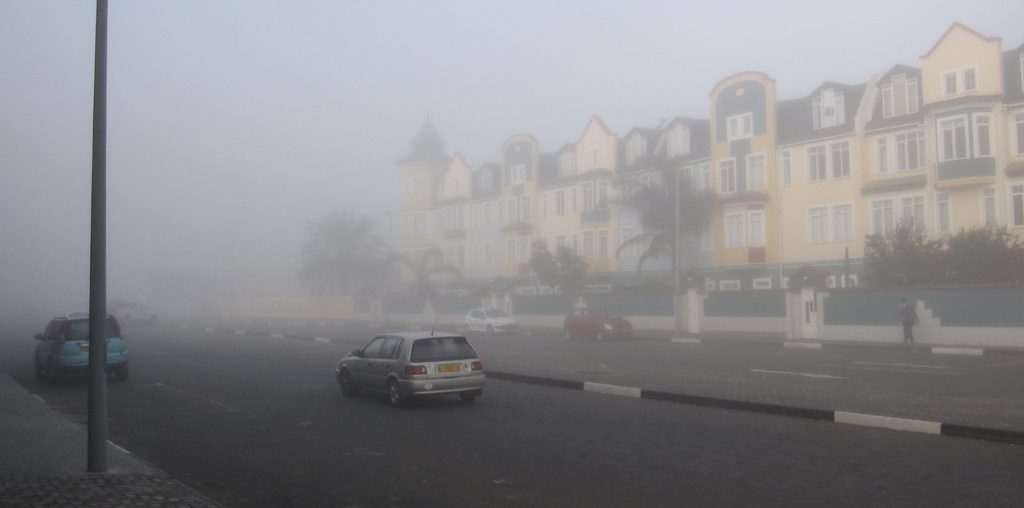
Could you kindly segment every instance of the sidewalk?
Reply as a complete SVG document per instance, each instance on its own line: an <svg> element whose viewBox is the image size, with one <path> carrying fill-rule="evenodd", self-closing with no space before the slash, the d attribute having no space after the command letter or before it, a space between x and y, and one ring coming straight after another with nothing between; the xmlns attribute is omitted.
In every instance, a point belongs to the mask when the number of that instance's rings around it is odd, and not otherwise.
<svg viewBox="0 0 1024 508"><path fill-rule="evenodd" d="M6 373L0 372L0 506L52 506L85 507L143 506L152 507L215 507L219 505L113 444L108 444L107 455L108 472L104 473L86 473L87 433L85 428L75 424L19 385Z"/></svg>

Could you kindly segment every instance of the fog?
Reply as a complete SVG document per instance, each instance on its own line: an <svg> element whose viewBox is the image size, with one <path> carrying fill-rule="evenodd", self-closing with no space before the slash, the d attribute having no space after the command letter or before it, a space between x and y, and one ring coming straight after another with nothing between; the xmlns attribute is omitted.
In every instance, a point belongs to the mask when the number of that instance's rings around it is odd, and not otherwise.
<svg viewBox="0 0 1024 508"><path fill-rule="evenodd" d="M200 298L233 293L259 297L303 294L296 280L300 250L310 222L334 210L355 209L377 219L383 235L386 210L398 213L400 188L395 163L423 121L429 118L443 136L449 154L459 150L473 166L497 160L502 141L516 132L532 133L546 152L577 139L590 115L598 113L617 134L679 115L708 117L707 95L717 80L741 70L758 69L778 79L780 99L804 95L825 80L859 83L897 63L914 64L954 20L1004 38L1004 49L1021 44L1024 2L864 2L823 8L817 0L776 6L765 2L487 2L179 1L141 2L113 0L109 13L108 136L108 297L158 302L170 286ZM94 1L5 1L0 4L0 268L0 318L38 317L87 307Z"/></svg>

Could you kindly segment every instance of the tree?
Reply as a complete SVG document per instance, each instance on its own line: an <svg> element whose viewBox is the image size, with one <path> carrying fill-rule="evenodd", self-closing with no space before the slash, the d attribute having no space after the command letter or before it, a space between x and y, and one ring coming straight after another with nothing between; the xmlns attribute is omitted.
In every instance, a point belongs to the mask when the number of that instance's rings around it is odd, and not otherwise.
<svg viewBox="0 0 1024 508"><path fill-rule="evenodd" d="M945 253L944 271L948 282L956 284L1000 283L1024 283L1024 242L1004 226L1002 227L978 227L962 230L948 239L948 247Z"/></svg>
<svg viewBox="0 0 1024 508"><path fill-rule="evenodd" d="M560 289L563 294L575 294L583 289L588 266L583 257L576 254L574 250L563 245L559 246L555 254L551 253L543 241L536 241L532 246L532 253L529 261L532 269L538 276L540 282Z"/></svg>
<svg viewBox="0 0 1024 508"><path fill-rule="evenodd" d="M641 272L646 261L661 256L668 256L674 264L677 258L675 254L677 232L682 243L700 235L710 221L715 205L715 197L709 190L696 190L687 177L679 181L678 217L676 215L676 179L680 177L675 169L666 167L659 171L661 184L641 185L625 180L616 183L623 197L617 201L620 206L637 214L643 232L623 241L615 252L617 257L630 246L639 245L643 250L637 261L637 271Z"/></svg>
<svg viewBox="0 0 1024 508"><path fill-rule="evenodd" d="M376 223L367 216L347 210L343 213L333 212L310 224L310 235L301 252L301 264L298 276L301 282L315 295L349 295L354 291L379 282L385 271L387 244L374 233Z"/></svg>
<svg viewBox="0 0 1024 508"><path fill-rule="evenodd" d="M446 276L461 277L461 272L454 266L445 262L443 253L438 247L424 251L414 258L401 254L394 255L392 260L405 266L413 273L412 290L414 294L433 302L438 293L434 280Z"/></svg>
<svg viewBox="0 0 1024 508"><path fill-rule="evenodd" d="M866 237L865 250L865 278L869 285L881 287L888 286L915 286L936 285L944 282L944 242L940 239L930 239L923 225L913 221L901 221L894 230L884 235L875 234Z"/></svg>

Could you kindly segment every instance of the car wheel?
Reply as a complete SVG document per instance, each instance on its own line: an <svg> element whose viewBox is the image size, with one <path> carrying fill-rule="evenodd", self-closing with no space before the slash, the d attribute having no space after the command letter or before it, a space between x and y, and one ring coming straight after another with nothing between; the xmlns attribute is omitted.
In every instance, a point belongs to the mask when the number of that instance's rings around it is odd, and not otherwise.
<svg viewBox="0 0 1024 508"><path fill-rule="evenodd" d="M358 394L359 389L354 383L349 372L347 370L343 370L339 376L338 381L342 394L348 397L352 397Z"/></svg>
<svg viewBox="0 0 1024 508"><path fill-rule="evenodd" d="M123 366L119 367L114 370L114 376L117 381L122 382L126 382L128 378L128 365Z"/></svg>
<svg viewBox="0 0 1024 508"><path fill-rule="evenodd" d="M387 388L388 400L391 405L395 407L403 407L407 405L408 397L402 394L398 384L396 380L392 379L388 384Z"/></svg>
<svg viewBox="0 0 1024 508"><path fill-rule="evenodd" d="M598 342L604 342L606 339L604 332L598 332L595 338Z"/></svg>
<svg viewBox="0 0 1024 508"><path fill-rule="evenodd" d="M480 391L471 391L469 392L460 392L459 395L462 402L468 404L473 403L477 397L481 394Z"/></svg>
<svg viewBox="0 0 1024 508"><path fill-rule="evenodd" d="M570 329L566 328L565 328L563 332L563 339L566 341L570 341L573 339L573 335Z"/></svg>

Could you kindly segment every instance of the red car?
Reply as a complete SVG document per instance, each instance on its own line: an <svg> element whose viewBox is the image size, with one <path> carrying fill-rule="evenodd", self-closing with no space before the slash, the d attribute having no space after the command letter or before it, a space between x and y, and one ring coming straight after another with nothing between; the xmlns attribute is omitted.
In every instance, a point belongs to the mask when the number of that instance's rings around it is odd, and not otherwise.
<svg viewBox="0 0 1024 508"><path fill-rule="evenodd" d="M630 339L632 335L632 324L621 316L611 316L604 310L578 309L565 318L563 332L564 340L570 340L576 337L588 337L598 341L603 341L609 339Z"/></svg>

